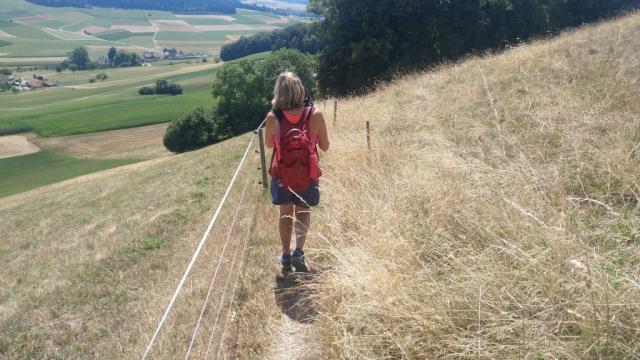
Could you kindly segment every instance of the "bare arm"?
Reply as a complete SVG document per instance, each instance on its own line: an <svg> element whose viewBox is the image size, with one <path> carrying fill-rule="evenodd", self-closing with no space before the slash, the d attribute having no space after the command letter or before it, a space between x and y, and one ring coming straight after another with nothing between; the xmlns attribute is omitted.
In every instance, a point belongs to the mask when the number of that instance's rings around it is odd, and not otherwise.
<svg viewBox="0 0 640 360"><path fill-rule="evenodd" d="M265 139L267 148L272 149L274 146L274 139L273 135L279 135L279 124L277 119L275 115L271 112L269 112L266 118Z"/></svg>
<svg viewBox="0 0 640 360"><path fill-rule="evenodd" d="M316 109L312 115L310 121L310 132L318 137L318 144L319 148L323 151L328 151L330 144L327 131L325 120L323 115L320 110Z"/></svg>

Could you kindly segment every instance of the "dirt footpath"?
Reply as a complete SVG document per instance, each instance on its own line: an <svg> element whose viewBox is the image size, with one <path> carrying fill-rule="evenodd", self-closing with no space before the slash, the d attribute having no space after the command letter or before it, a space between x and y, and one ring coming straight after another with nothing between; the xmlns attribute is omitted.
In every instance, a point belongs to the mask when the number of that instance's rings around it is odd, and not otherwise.
<svg viewBox="0 0 640 360"><path fill-rule="evenodd" d="M9 135L7 136L0 136L0 159L24 155L32 154L41 151L39 147L29 141L29 135Z"/></svg>

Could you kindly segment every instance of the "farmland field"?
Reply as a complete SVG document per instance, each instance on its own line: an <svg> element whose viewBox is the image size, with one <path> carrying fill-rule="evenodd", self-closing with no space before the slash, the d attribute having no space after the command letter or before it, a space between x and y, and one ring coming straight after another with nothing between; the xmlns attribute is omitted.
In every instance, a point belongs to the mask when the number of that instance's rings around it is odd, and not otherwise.
<svg viewBox="0 0 640 360"><path fill-rule="evenodd" d="M0 179L0 197L3 197L25 191L55 182L106 169L133 163L137 161L132 159L122 160L98 160L80 159L65 155L47 151L28 155L3 159L0 159L0 166L3 170L4 175Z"/></svg>
<svg viewBox="0 0 640 360"><path fill-rule="evenodd" d="M70 74L66 87L13 94L0 94L0 104L5 110L0 116L0 133L6 133L18 129L32 129L40 135L47 136L75 134L129 127L169 121L186 113L197 106L207 106L214 103L209 90L216 69L216 65L192 66L186 64L182 66L168 66L145 68L136 68L106 71L110 79L102 83L89 84L87 79L94 77L97 72L80 72ZM161 79L172 81L179 80L186 94L173 97L164 95L144 96L138 95L137 90L144 85L150 85ZM66 83L65 76L61 75L59 79L62 83ZM51 74L56 81L58 76Z"/></svg>
<svg viewBox="0 0 640 360"><path fill-rule="evenodd" d="M60 75L53 72L43 74L52 81L58 81L64 86L15 94L5 93L0 95L0 106L4 111L0 113L0 134L31 130L42 136L55 136L87 133L167 122L184 115L197 106L210 107L215 102L209 91L219 64L191 64L186 61L176 65L160 62L148 67L142 67L75 72L66 72ZM176 82L183 86L185 93L178 96L158 95L142 96L137 93L138 89L146 85L152 85L160 79ZM87 80L104 71L108 76L107 81L90 84ZM258 59L266 54L258 54L250 58Z"/></svg>
<svg viewBox="0 0 640 360"><path fill-rule="evenodd" d="M15 65L20 65L21 61L16 58L32 58L27 64L47 62L44 58L64 56L75 47L88 46L93 59L106 55L106 49L113 47L137 52L150 51L158 53L165 47L178 46L178 50L203 52L213 56L218 55L221 46L232 39L253 34L260 31L277 29L305 19L297 17L286 17L270 13L243 9L238 9L235 15L178 15L168 12L158 11L93 8L76 9L72 8L51 8L35 5L22 0L0 0L0 38L11 43L3 46L0 52L0 63ZM184 46L179 46L182 41L186 42Z"/></svg>
<svg viewBox="0 0 640 360"><path fill-rule="evenodd" d="M0 0L0 68L8 67L16 77L29 81L33 75L43 76L53 87L16 93L0 92L0 136L21 133L11 138L1 139L12 148L0 155L0 169L11 176L0 176L0 198L52 183L133 162L168 156L169 152L161 144L167 122L183 116L197 107L213 107L216 101L211 94L211 86L219 65L212 61L219 53L221 47L236 39L262 31L280 28L291 22L307 20L302 18L238 9L237 14L223 15L204 14L176 15L170 12L97 8L44 7L21 0ZM164 48L174 48L185 53L193 52L209 61L181 59L162 60L139 67L56 73L54 66L66 59L70 51L79 47L86 48L92 61L105 57L110 47L139 54L151 52L160 57ZM180 84L185 92L180 96L158 95L142 96L137 93L141 87L154 85L157 80L166 80ZM106 81L95 81L96 75L107 73ZM19 148L15 140L19 138L29 147ZM249 58L262 58L267 54L256 54Z"/></svg>

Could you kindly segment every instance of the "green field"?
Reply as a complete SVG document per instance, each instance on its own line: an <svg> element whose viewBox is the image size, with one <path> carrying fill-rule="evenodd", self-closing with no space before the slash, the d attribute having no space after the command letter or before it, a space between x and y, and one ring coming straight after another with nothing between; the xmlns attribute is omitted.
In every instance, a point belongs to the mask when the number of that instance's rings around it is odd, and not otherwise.
<svg viewBox="0 0 640 360"><path fill-rule="evenodd" d="M33 189L38 187L95 172L136 162L136 160L102 160L80 159L69 156L47 151L39 153L4 159L0 159L0 166L3 170L3 175L0 179L0 198Z"/></svg>
<svg viewBox="0 0 640 360"><path fill-rule="evenodd" d="M228 40L227 35L242 35L247 36L252 35L258 32L254 30L243 30L239 31L235 31L231 32L223 31L213 31L193 33L181 32L160 32L156 39L159 41L219 41Z"/></svg>
<svg viewBox="0 0 640 360"><path fill-rule="evenodd" d="M210 107L215 102L210 93L212 84L218 65L183 62L172 66L165 62L159 62L150 67L141 67L92 71L65 72L61 76L54 73L46 74L51 81L59 81L64 87L44 89L16 94L4 93L0 95L0 134L14 133L19 131L32 130L42 136L54 136L87 133L166 122L182 116L197 106ZM140 87L153 84L161 79L177 82L184 87L185 94L177 96L158 95L148 96L141 96L137 92ZM89 80L101 72L107 73L108 79L102 83L89 84ZM265 57L267 53L260 53L246 59L259 59Z"/></svg>
<svg viewBox="0 0 640 360"><path fill-rule="evenodd" d="M185 18L181 20L183 20L192 25L227 25L232 23L223 19L207 18Z"/></svg>
<svg viewBox="0 0 640 360"><path fill-rule="evenodd" d="M68 81L73 87L66 87L34 91L16 95L7 93L0 95L0 106L5 109L0 115L0 133L9 133L19 129L31 129L42 136L67 135L130 127L170 121L183 115L195 107L214 104L210 92L210 88L216 68L210 66L203 70L181 73L172 69L157 73L146 74L142 68L135 68L143 74L134 75L130 72L124 72L130 78L122 79L123 74L118 74L118 70L106 71L110 79L93 87L83 86L88 83L88 79L94 77L95 72L77 72ZM185 94L178 96L141 96L136 92L141 86L153 84L157 79L178 80L185 90Z"/></svg>
<svg viewBox="0 0 640 360"><path fill-rule="evenodd" d="M97 33L93 35L104 40L113 41L120 41L132 37L149 37L153 38L154 33L133 33L129 31L125 30L109 30L109 31ZM151 47L153 47L153 43L151 41Z"/></svg>
<svg viewBox="0 0 640 360"><path fill-rule="evenodd" d="M160 51L164 47L175 47L183 51L204 51L217 56L222 45L229 40L228 36L251 35L262 30L268 30L274 26L281 27L304 19L300 18L292 18L287 22L273 22L279 20L280 16L272 13L238 9L233 21L205 18L178 18L173 13L160 11L132 10L97 8L52 8L35 5L22 0L0 0L0 29L13 37L2 39L11 43L1 48L0 55L0 63L15 65L24 65L42 61L24 60L25 64L7 59L8 58L57 57L64 56L76 47L83 46L91 47L90 54L93 59L106 55L106 49L111 46L132 51ZM230 28L223 31L209 31L213 29L174 31L158 31L151 22L154 20L183 20L194 26L219 25L251 25L256 30L242 30ZM222 42L218 44L202 43L210 41ZM86 29L90 35L83 34Z"/></svg>

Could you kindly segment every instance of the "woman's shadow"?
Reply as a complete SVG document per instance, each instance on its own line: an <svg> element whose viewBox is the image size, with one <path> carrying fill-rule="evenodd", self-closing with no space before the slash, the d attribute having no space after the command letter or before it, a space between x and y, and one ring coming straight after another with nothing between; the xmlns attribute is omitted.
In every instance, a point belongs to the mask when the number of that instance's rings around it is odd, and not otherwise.
<svg viewBox="0 0 640 360"><path fill-rule="evenodd" d="M312 270L308 272L297 272L280 274L276 275L276 283L274 289L274 294L276 302L280 307L282 312L291 319L301 323L312 323L317 315L317 312L313 305L313 301L311 297L314 291L311 286L317 273Z"/></svg>

